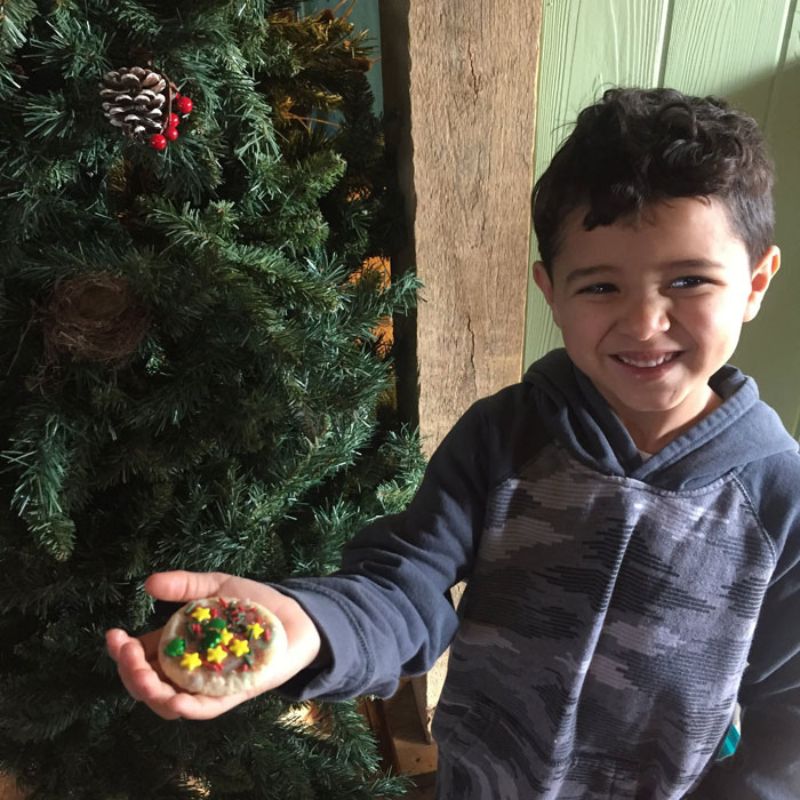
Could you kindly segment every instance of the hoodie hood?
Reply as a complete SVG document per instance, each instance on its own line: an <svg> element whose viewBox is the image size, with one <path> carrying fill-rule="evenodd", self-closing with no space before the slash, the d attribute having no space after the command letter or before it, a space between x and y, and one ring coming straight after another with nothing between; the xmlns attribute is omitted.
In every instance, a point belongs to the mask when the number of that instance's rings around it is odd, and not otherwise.
<svg viewBox="0 0 800 800"><path fill-rule="evenodd" d="M724 402L719 407L645 461L619 418L586 375L576 368L564 349L556 349L531 365L524 377L524 382L533 386L540 416L552 435L573 450L580 459L603 472L639 480L661 488L675 491L696 488L709 484L731 471L787 451L797 452L798 444L787 432L776 412L760 399L755 381L733 366L725 365L708 382ZM748 437L740 436L743 429L748 431Z"/></svg>

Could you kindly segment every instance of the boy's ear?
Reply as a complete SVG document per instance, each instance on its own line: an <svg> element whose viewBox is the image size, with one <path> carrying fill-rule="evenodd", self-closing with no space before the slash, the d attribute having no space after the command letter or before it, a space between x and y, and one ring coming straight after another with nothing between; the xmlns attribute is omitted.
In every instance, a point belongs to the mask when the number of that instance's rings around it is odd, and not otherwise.
<svg viewBox="0 0 800 800"><path fill-rule="evenodd" d="M533 277L535 282L543 294L550 308L555 324L560 327L559 315L554 304L554 294L552 282L542 261L536 261L533 266Z"/></svg>
<svg viewBox="0 0 800 800"><path fill-rule="evenodd" d="M772 279L780 267L781 260L779 247L772 245L765 253L751 272L751 289L745 310L744 323L754 319L760 309L761 303Z"/></svg>

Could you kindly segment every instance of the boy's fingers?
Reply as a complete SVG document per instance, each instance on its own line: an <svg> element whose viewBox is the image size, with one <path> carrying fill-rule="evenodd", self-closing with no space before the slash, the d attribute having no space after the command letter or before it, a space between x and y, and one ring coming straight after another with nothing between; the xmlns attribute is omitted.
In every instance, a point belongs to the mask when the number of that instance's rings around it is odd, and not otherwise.
<svg viewBox="0 0 800 800"><path fill-rule="evenodd" d="M119 660L119 654L121 649L130 639L127 633L120 629L111 629L106 632L105 638L107 650L111 658L116 662Z"/></svg>
<svg viewBox="0 0 800 800"><path fill-rule="evenodd" d="M119 677L129 694L136 700L144 703L163 719L177 719L182 713L173 707L175 699L180 696L173 687L164 681L148 660L148 643L129 636L126 632L119 629L111 629L106 636L108 652L118 665Z"/></svg>
<svg viewBox="0 0 800 800"><path fill-rule="evenodd" d="M124 671L120 663L123 649L132 639L128 636L126 632L119 629L111 629L106 634L106 638L107 650L111 658L117 663L119 676L126 689L136 701L142 699L135 690L128 680L127 670Z"/></svg>
<svg viewBox="0 0 800 800"><path fill-rule="evenodd" d="M145 589L152 596L161 600L182 602L209 596L216 594L222 583L230 577L223 573L197 573L185 571L171 571L152 574L145 582Z"/></svg>
<svg viewBox="0 0 800 800"><path fill-rule="evenodd" d="M120 678L127 691L136 700L144 703L163 719L175 719L181 717L188 719L201 720L214 718L236 706L244 700L243 696L210 697L178 692L169 684L164 682L148 660L146 650L141 641L128 635L122 630L113 630L108 632L107 639L109 652L117 663Z"/></svg>
<svg viewBox="0 0 800 800"><path fill-rule="evenodd" d="M154 631L144 634L139 637L132 637L125 631L121 629L111 629L106 632L106 643L108 652L114 661L119 662L121 650L127 644L131 642L136 642L141 645L145 659L152 659L156 658L156 649L160 636L160 631Z"/></svg>
<svg viewBox="0 0 800 800"><path fill-rule="evenodd" d="M175 689L163 681L146 658L144 649L139 641L131 638L119 651L119 674L122 681L127 690L135 699L145 703L156 713L164 719L174 719L179 715L170 708L170 702L176 695Z"/></svg>

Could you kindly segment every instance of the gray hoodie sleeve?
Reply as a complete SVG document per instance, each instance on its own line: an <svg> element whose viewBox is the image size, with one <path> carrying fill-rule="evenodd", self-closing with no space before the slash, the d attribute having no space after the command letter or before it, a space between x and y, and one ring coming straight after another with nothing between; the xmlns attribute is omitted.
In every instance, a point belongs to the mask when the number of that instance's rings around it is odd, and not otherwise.
<svg viewBox="0 0 800 800"><path fill-rule="evenodd" d="M449 594L450 587L468 575L482 525L487 492L487 446L480 403L472 407L453 428L432 457L415 498L404 513L380 519L362 531L345 549L341 570L329 577L288 580L274 587L297 600L316 623L322 635L329 662L304 670L279 690L292 697L337 700L364 694L392 695L402 675L423 673L431 666L453 638L458 622Z"/></svg>
<svg viewBox="0 0 800 800"><path fill-rule="evenodd" d="M776 538L781 546L781 554L761 610L739 696L743 710L740 746L733 756L714 765L691 797L701 800L797 800L800 796L800 510L795 499L799 476L795 461L779 471L767 470L748 482L746 488L752 499L767 530L780 531Z"/></svg>

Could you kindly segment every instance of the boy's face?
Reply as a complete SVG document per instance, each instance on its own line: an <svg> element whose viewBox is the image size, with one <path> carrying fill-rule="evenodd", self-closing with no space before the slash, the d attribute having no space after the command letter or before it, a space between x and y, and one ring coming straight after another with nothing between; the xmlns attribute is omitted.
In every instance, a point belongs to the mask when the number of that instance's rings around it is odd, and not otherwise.
<svg viewBox="0 0 800 800"><path fill-rule="evenodd" d="M636 223L628 218L587 232L581 224L587 209L579 209L566 219L562 237L562 245L554 261L552 282L539 262L534 267L534 278L546 297L571 359L591 380L625 424L639 447L654 452L718 405L719 400L707 384L710 376L726 363L735 350L743 323L755 317L771 278L779 266L779 251L772 246L752 270L744 243L731 229L724 205L714 199L680 198L650 206Z"/></svg>

